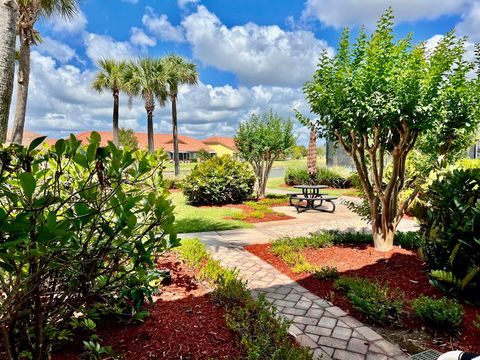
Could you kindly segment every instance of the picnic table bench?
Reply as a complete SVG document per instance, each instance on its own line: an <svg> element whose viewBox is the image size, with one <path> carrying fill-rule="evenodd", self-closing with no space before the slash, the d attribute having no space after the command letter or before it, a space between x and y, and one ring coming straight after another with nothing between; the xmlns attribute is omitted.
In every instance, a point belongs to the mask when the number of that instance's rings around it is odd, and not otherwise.
<svg viewBox="0 0 480 360"><path fill-rule="evenodd" d="M295 185L294 188L302 189L302 193L288 193L290 205L294 206L293 201L295 200L297 201L295 205L297 213L303 212L309 210L309 209L319 211L332 213L336 210L335 203L332 201L337 199L338 197L328 195L320 192L321 188L322 190L328 187L324 185ZM323 202L331 204L331 209L323 207ZM305 206L302 204L306 202Z"/></svg>

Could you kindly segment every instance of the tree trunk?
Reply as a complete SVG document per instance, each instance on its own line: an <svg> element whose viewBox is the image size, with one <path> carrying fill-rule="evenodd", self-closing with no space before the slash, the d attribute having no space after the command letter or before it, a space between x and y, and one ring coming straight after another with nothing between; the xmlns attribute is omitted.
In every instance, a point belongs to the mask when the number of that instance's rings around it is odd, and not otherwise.
<svg viewBox="0 0 480 360"><path fill-rule="evenodd" d="M372 230L374 242L375 250L382 252L387 252L392 250L395 232L395 228L393 226L387 226L387 228L383 228L377 221L372 224Z"/></svg>
<svg viewBox="0 0 480 360"><path fill-rule="evenodd" d="M13 0L0 0L0 143L6 143L9 114L13 88L15 65L15 46L16 32L17 10L16 2Z"/></svg>
<svg viewBox="0 0 480 360"><path fill-rule="evenodd" d="M308 149L307 165L309 174L312 182L314 183L317 172L317 167L316 140L316 133L314 128L312 127L310 130L310 135Z"/></svg>
<svg viewBox="0 0 480 360"><path fill-rule="evenodd" d="M154 151L154 141L153 122L153 110L149 111L147 109L147 114L148 118L147 123L148 149L149 153L153 153Z"/></svg>
<svg viewBox="0 0 480 360"><path fill-rule="evenodd" d="M113 142L118 148L119 144L119 139L118 135L119 131L119 92L115 90L116 91L113 91L114 104L113 109L113 125L112 129L113 135Z"/></svg>
<svg viewBox="0 0 480 360"><path fill-rule="evenodd" d="M28 40L21 41L20 49L17 81L18 85L17 91L16 108L13 128L12 139L12 143L22 144L25 122L26 112L28 97L29 80L30 70L30 52L31 48Z"/></svg>
<svg viewBox="0 0 480 360"><path fill-rule="evenodd" d="M179 153L178 136L177 117L176 100L176 96L171 97L172 115L172 122L173 140L174 154L173 154L175 170L175 176L179 176L180 174Z"/></svg>

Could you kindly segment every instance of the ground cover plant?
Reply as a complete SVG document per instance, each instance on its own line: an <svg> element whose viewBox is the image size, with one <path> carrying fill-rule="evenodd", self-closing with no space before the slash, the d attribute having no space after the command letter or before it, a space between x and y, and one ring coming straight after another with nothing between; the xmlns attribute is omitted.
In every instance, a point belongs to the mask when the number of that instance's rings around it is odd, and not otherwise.
<svg viewBox="0 0 480 360"><path fill-rule="evenodd" d="M312 175L311 175L306 168L287 168L284 178L284 183L288 186L305 184L326 185L332 188L337 188L342 189L347 188L351 188L352 184L350 180L351 171L349 169L341 167L318 167L316 172Z"/></svg>
<svg viewBox="0 0 480 360"><path fill-rule="evenodd" d="M478 350L478 341L480 330L474 325L479 312L479 308L468 303L442 299L444 295L439 289L431 285L426 264L417 252L423 247L421 233L398 233L395 239L397 243L390 252L377 252L372 245L372 235L367 233L357 233L330 231L322 231L309 236L285 237L268 244L251 245L244 248L268 262L297 282L319 296L329 300L355 317L373 325L380 333L414 353L433 347L442 351L459 348L468 351ZM446 329L448 320L451 331Z"/></svg>
<svg viewBox="0 0 480 360"><path fill-rule="evenodd" d="M248 199L252 193L255 181L254 173L248 168L247 164L234 160L229 156L224 156L220 157L213 157L203 162L197 164L190 174L185 177L182 188L185 195L190 205L210 205L233 204L240 203Z"/></svg>
<svg viewBox="0 0 480 360"><path fill-rule="evenodd" d="M181 259L191 266L199 269L199 276L215 285L214 295L218 302L223 305L226 311L226 320L229 328L237 333L245 353L245 358L254 360L267 359L276 359L293 360L312 359L311 350L297 346L288 335L288 322L276 316L275 309L261 296L258 301L253 299L244 282L237 278L236 271L222 268L218 262L212 259L201 242L196 239L184 239L180 247L176 249Z"/></svg>
<svg viewBox="0 0 480 360"><path fill-rule="evenodd" d="M35 150L44 138L35 139L28 148L16 145L0 148L0 200L2 204L0 214L0 284L3 295L0 299L0 315L1 357L7 359L29 358L46 359L54 347L72 339L75 327L88 331L95 328L95 320L99 315L112 314L124 319L142 320L147 314L141 309L155 290L160 275L155 271L155 255L176 244L173 209L167 199L167 192L163 184L162 165L167 159L167 154L123 151L110 143L105 147L100 146L100 136L93 132L88 146L83 146L73 135L67 140L60 140L48 150ZM103 350L97 337L92 337L85 345L90 348Z"/></svg>
<svg viewBox="0 0 480 360"><path fill-rule="evenodd" d="M367 200L375 247L378 251L388 251L392 249L395 231L407 208L422 188L430 171L460 157L474 140L480 120L478 71L473 77L467 76L479 65L465 60L465 39L456 38L453 32L446 34L431 51L423 44L413 44L411 34L399 40L395 38L392 9L390 9L379 20L376 28L370 36L362 29L353 42L348 29L344 30L337 53L332 57L325 51L321 57L313 79L305 84L305 93L312 112L318 115L317 133L330 140L338 142L352 158ZM406 179L406 160L414 149L422 156L424 168L414 178ZM400 204L398 196L405 187L411 187L414 191ZM387 158L392 165L389 175L385 164Z"/></svg>

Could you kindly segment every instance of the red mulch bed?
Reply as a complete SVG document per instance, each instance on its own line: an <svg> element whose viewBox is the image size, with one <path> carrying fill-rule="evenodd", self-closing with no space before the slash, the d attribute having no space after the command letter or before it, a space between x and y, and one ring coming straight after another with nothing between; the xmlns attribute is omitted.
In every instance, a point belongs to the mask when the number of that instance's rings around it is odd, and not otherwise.
<svg viewBox="0 0 480 360"><path fill-rule="evenodd" d="M429 284L425 265L415 252L395 247L392 251L385 253L376 252L373 246L362 245L345 247L335 246L319 250L310 249L303 252L309 262L318 266L335 266L339 272L341 276L357 276L370 279L389 285L391 289L399 288L405 295L406 300L412 300L421 295L439 297L444 296L439 290ZM288 265L279 258L269 252L270 244L257 245L245 246L246 250L268 262L297 282L317 295L329 300L338 306L362 321L367 321L362 313L354 309L342 293L334 289L332 281L314 279L309 273L293 273ZM480 313L480 308L463 304L465 312L462 335L454 338L441 334L432 334L431 338L427 340L427 345L442 351L460 349L464 351L480 352L480 331L473 325L476 315ZM402 323L408 331L414 331L424 326L411 314L411 310L407 305L406 309L408 314Z"/></svg>
<svg viewBox="0 0 480 360"><path fill-rule="evenodd" d="M112 321L107 322L99 326L99 335L105 345L112 346L116 353L124 355L126 360L155 359L208 359L213 358L220 359L241 358L242 351L234 333L226 328L223 308L214 304L209 293L210 289L195 280L193 271L177 260L175 254L167 254L159 260L158 265L159 269L170 269L172 273L172 284L163 287L156 303L146 308L150 314L141 325L127 325ZM78 352L67 351L53 355L53 360L62 360L77 359L82 350Z"/></svg>

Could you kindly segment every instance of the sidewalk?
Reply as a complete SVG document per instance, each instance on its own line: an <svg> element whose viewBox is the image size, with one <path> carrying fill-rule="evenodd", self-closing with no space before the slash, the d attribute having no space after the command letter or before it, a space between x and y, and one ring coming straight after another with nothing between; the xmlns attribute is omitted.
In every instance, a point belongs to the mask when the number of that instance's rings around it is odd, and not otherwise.
<svg viewBox="0 0 480 360"><path fill-rule="evenodd" d="M337 211L333 214L314 212L313 211L297 214L293 207L281 207L276 209L296 218L291 220L257 224L253 229L184 234L180 237L198 237L208 248L214 257L227 267L234 267L238 269L240 277L248 282L249 287L254 295L265 294L267 300L275 305L279 314L292 322L289 330L299 343L315 350L315 358L356 360L373 359L409 359L398 346L391 343L374 331L329 302L315 295L267 263L243 249L244 245L265 243L284 235L304 235L320 229L330 229L360 231L368 231L368 226L343 205L338 204ZM403 230L414 230L416 225L413 221L403 220L401 226Z"/></svg>

